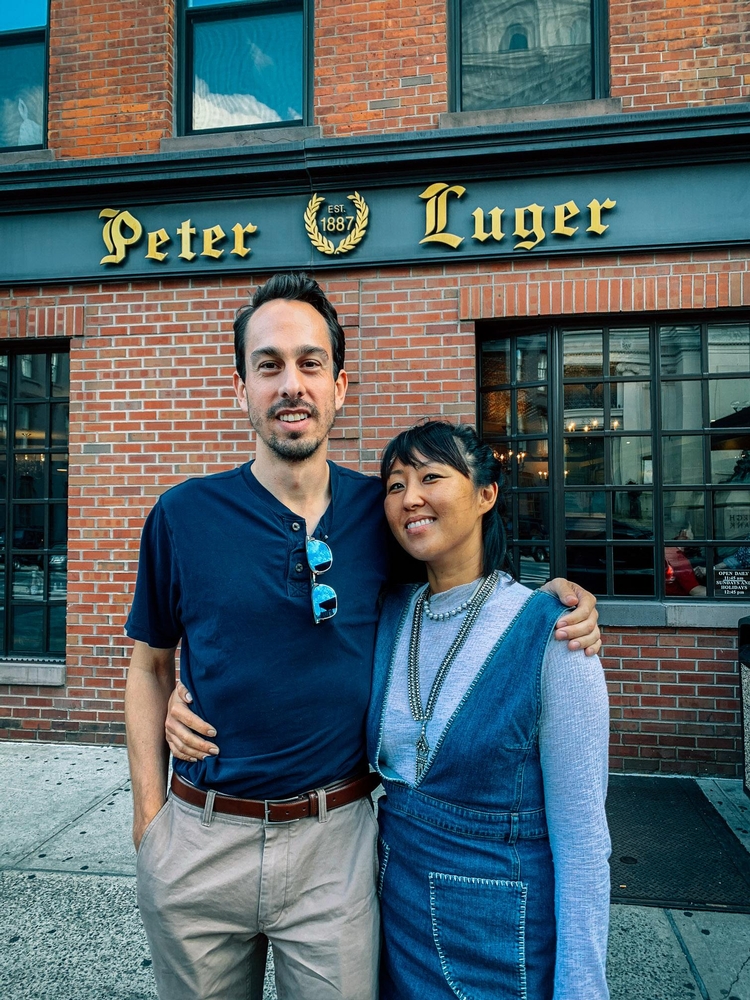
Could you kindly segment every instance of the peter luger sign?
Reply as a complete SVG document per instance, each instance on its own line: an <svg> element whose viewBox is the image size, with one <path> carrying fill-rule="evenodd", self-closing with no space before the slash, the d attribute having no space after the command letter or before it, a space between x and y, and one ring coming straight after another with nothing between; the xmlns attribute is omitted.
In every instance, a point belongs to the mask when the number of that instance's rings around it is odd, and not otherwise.
<svg viewBox="0 0 750 1000"><path fill-rule="evenodd" d="M611 226L602 220L616 207L616 200L592 198L582 207L572 198L548 208L536 202L509 209L501 206L464 208L470 200L465 186L436 181L417 195L423 202L421 217L424 233L410 249L416 257L419 245L436 244L456 251L466 242L499 244L508 237L513 251L530 251L540 246L549 234L571 240L581 231L601 237ZM101 265L121 265L133 254L140 254L145 260L163 264L171 255L182 261L219 261L234 257L244 260L255 250L262 256L265 239L276 240L283 223L272 226L266 235L263 227L244 217L228 226L215 222L206 226L195 225L192 218L183 219L170 230L165 226L149 229L135 212L129 209L106 207L98 215L103 220L102 239L106 252L100 261ZM318 193L313 194L297 221L300 229L305 232L312 248L326 258L340 257L353 251L367 238L370 221L370 205L356 190L341 201L330 201ZM284 228L291 222L285 212Z"/></svg>
<svg viewBox="0 0 750 1000"><path fill-rule="evenodd" d="M98 207L14 208L10 199L0 209L0 283L4 285L45 281L125 280L163 276L244 274L289 269L351 268L576 255L742 246L750 242L749 162L728 160L712 163L504 177L486 176L465 181L439 176L417 183L349 184L341 188L205 198L194 195L135 203L109 199Z"/></svg>

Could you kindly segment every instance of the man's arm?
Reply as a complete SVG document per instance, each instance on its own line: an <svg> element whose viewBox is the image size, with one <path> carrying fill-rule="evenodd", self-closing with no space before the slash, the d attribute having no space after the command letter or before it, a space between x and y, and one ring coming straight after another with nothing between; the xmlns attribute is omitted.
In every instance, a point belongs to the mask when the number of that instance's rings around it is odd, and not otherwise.
<svg viewBox="0 0 750 1000"><path fill-rule="evenodd" d="M563 615L556 625L555 640L568 640L568 649L573 650L583 649L587 656L596 655L600 650L602 645L598 625L598 612L596 608L596 597L579 586L562 578L554 578L546 583L541 589L555 596L564 604L570 606L570 610Z"/></svg>
<svg viewBox="0 0 750 1000"><path fill-rule="evenodd" d="M175 683L175 648L165 649L154 648L141 641L135 641L125 688L125 718L129 761L134 803L133 842L137 850L146 827L163 805L166 799L169 752L164 733L164 726L169 699Z"/></svg>

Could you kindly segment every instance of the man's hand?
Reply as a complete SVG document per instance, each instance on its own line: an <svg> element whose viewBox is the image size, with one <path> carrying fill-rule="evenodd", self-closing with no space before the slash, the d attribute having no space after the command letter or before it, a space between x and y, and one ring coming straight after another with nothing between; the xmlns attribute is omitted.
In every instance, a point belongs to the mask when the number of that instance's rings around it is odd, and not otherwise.
<svg viewBox="0 0 750 1000"><path fill-rule="evenodd" d="M147 827L159 811L161 807L156 808L153 805L150 809L134 811L134 815L132 831L132 836L133 842L136 852L138 852L143 835Z"/></svg>
<svg viewBox="0 0 750 1000"><path fill-rule="evenodd" d="M598 614L596 607L596 598L590 593L579 586L562 578L554 578L544 585L541 589L555 596L563 603L572 608L556 623L555 640L568 640L568 648L572 650L583 649L587 656L595 655L600 651L602 643L600 631L597 624Z"/></svg>
<svg viewBox="0 0 750 1000"><path fill-rule="evenodd" d="M165 725L165 736L172 754L179 759L191 762L204 759L209 755L214 756L220 752L218 746L202 738L201 736L216 737L216 729L192 712L188 706L192 698L186 687L178 681L170 697Z"/></svg>

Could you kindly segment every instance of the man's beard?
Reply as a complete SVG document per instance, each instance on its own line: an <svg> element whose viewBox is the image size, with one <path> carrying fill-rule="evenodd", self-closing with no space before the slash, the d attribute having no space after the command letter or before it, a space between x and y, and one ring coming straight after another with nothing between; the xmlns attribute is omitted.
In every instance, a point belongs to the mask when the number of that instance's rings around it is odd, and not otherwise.
<svg viewBox="0 0 750 1000"><path fill-rule="evenodd" d="M278 456L288 462L302 462L311 457L326 441L328 433L333 425L333 420L319 439L303 440L301 432L291 432L288 437L282 438L272 431L264 433L265 429L263 421L259 420L256 414L248 410L250 422L259 438ZM273 406L265 413L266 420L271 424L279 410L290 409L290 402L281 400ZM302 408L314 419L320 419L320 412L312 403L306 402Z"/></svg>

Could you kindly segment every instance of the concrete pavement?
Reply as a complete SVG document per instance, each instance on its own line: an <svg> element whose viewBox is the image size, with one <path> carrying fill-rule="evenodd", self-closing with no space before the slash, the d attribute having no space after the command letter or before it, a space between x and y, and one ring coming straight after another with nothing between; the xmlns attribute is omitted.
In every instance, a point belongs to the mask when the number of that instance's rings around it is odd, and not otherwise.
<svg viewBox="0 0 750 1000"><path fill-rule="evenodd" d="M0 743L0 995L9 1000L155 1000L156 994L148 949L137 912L135 896L135 858L130 838L130 792L125 748L13 742ZM750 1000L750 915L685 911L613 905L608 970L612 1000ZM700 785L750 850L750 800L745 797L739 782L707 778ZM270 978L265 992L269 999L275 996Z"/></svg>

